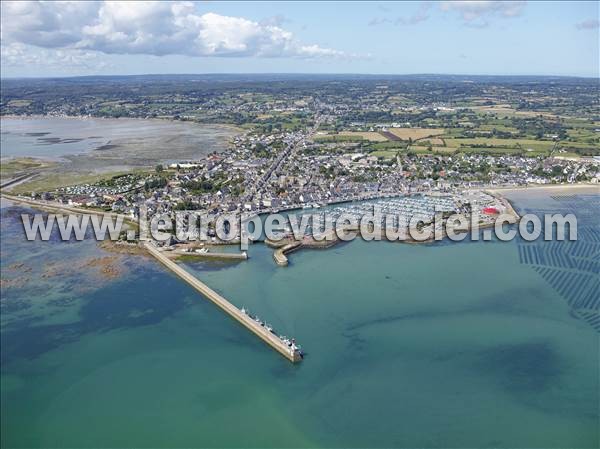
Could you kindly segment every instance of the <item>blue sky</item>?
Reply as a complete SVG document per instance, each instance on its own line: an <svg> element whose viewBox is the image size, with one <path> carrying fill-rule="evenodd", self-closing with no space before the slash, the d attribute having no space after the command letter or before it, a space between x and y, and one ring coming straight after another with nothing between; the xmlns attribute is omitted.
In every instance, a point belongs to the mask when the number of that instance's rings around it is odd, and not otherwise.
<svg viewBox="0 0 600 449"><path fill-rule="evenodd" d="M98 74L299 72L304 73L365 73L408 74L412 73L511 74L599 76L599 2L495 2L341 2L116 2L44 3L2 2L2 76L58 76Z"/></svg>

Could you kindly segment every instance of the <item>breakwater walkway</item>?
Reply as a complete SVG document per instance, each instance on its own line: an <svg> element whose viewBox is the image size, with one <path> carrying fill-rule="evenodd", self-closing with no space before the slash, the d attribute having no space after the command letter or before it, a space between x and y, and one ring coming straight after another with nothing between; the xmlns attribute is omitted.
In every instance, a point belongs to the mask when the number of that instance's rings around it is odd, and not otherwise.
<svg viewBox="0 0 600 449"><path fill-rule="evenodd" d="M200 252L180 250L177 250L170 253L168 257L179 258L185 257L196 258L216 259L227 260L247 260L248 256L246 252L237 253L229 252Z"/></svg>
<svg viewBox="0 0 600 449"><path fill-rule="evenodd" d="M275 334L236 307L227 300L166 256L149 242L144 242L144 248L162 264L216 305L282 355L294 363L301 361L302 357L300 350L282 340ZM16 203L24 204L41 209L79 214L94 215L107 215L113 217L123 217L125 221L129 218L112 212L104 213L100 211L69 206L54 202L30 199L12 195L2 192L1 196Z"/></svg>
<svg viewBox="0 0 600 449"><path fill-rule="evenodd" d="M146 242L145 246L149 253L153 256L166 267L179 277L237 321L290 361L294 363L302 360L300 351L294 349L287 344L275 334L243 312L182 267L171 260L165 255L150 243Z"/></svg>

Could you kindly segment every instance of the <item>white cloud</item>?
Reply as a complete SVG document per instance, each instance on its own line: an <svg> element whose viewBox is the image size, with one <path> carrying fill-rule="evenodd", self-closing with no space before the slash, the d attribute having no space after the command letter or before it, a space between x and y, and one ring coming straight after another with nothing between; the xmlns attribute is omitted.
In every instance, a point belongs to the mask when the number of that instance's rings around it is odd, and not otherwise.
<svg viewBox="0 0 600 449"><path fill-rule="evenodd" d="M46 70L62 73L86 73L91 70L96 72L111 67L98 52L94 52L82 50L64 49L50 49L32 46L19 43L13 43L0 46L2 65L8 67L34 70L42 68Z"/></svg>
<svg viewBox="0 0 600 449"><path fill-rule="evenodd" d="M313 44L303 44L273 21L260 23L239 17L226 16L208 12L200 14L192 2L112 2L40 2L2 1L2 37L3 45L23 44L51 49L61 49L79 52L100 52L108 54L181 55L194 56L244 56L317 58L324 57L350 57L347 53Z"/></svg>
<svg viewBox="0 0 600 449"><path fill-rule="evenodd" d="M453 11L459 14L463 21L470 26L481 27L488 26L490 18L494 17L511 18L520 16L525 5L526 1L507 1L475 0L471 1L468 0L464 1L444 1L439 4L443 11Z"/></svg>

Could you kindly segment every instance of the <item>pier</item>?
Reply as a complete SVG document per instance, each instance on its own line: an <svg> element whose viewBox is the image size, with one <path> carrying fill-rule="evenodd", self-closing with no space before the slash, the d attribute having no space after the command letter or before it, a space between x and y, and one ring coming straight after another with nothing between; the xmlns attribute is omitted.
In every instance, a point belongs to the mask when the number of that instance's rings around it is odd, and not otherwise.
<svg viewBox="0 0 600 449"><path fill-rule="evenodd" d="M241 324L290 361L296 363L302 360L300 351L289 346L275 334L243 312L220 295L176 263L169 259L167 255L160 251L149 242L144 242L144 248L162 264L216 305L222 310ZM100 211L64 205L53 202L30 199L12 195L2 192L2 196L14 202L55 212L62 212L91 215L106 215L112 217L123 217L125 222L129 217L110 212L104 213ZM237 258L242 256L235 254L230 254ZM185 253L177 255L185 255Z"/></svg>
<svg viewBox="0 0 600 449"><path fill-rule="evenodd" d="M151 244L146 241L145 246L149 253L170 270L212 302L218 306L222 310L249 330L278 352L289 360L294 363L301 361L302 359L300 352L293 349L285 343L276 335L257 322L232 304L227 300L180 266L171 260L165 255Z"/></svg>
<svg viewBox="0 0 600 449"><path fill-rule="evenodd" d="M225 260L247 260L248 256L246 252L237 253L231 252L200 252L180 250L176 250L171 252L169 257L179 258L183 258L187 257L194 258L216 259Z"/></svg>
<svg viewBox="0 0 600 449"><path fill-rule="evenodd" d="M340 240L335 229L319 235L318 239L313 236L305 236L301 241L297 241L286 238L277 241L273 240L265 239L264 243L268 246L275 249L273 257L278 266L287 266L289 262L287 255L293 252L304 248L311 249L326 249L338 244ZM348 225L340 229L343 233L359 232L359 227Z"/></svg>
<svg viewBox="0 0 600 449"><path fill-rule="evenodd" d="M293 252L293 251L301 248L302 244L299 242L292 242L281 247L275 250L273 254L274 259L278 266L288 266L288 258L285 256L289 253Z"/></svg>

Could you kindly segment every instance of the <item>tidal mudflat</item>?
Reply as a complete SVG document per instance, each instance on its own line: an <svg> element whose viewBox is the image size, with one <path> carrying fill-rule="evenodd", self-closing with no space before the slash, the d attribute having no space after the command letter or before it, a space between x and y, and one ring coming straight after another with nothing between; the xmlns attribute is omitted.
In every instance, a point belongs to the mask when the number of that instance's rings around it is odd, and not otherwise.
<svg viewBox="0 0 600 449"><path fill-rule="evenodd" d="M220 151L226 148L231 138L240 133L239 129L226 125L197 124L189 122L153 119L110 119L88 118L38 117L1 117L1 139L2 155L3 159L32 157L54 162L51 167L40 171L52 184L53 177L57 183L60 177L79 176L91 174L117 172L138 168L154 167L155 164L197 159L215 151Z"/></svg>

